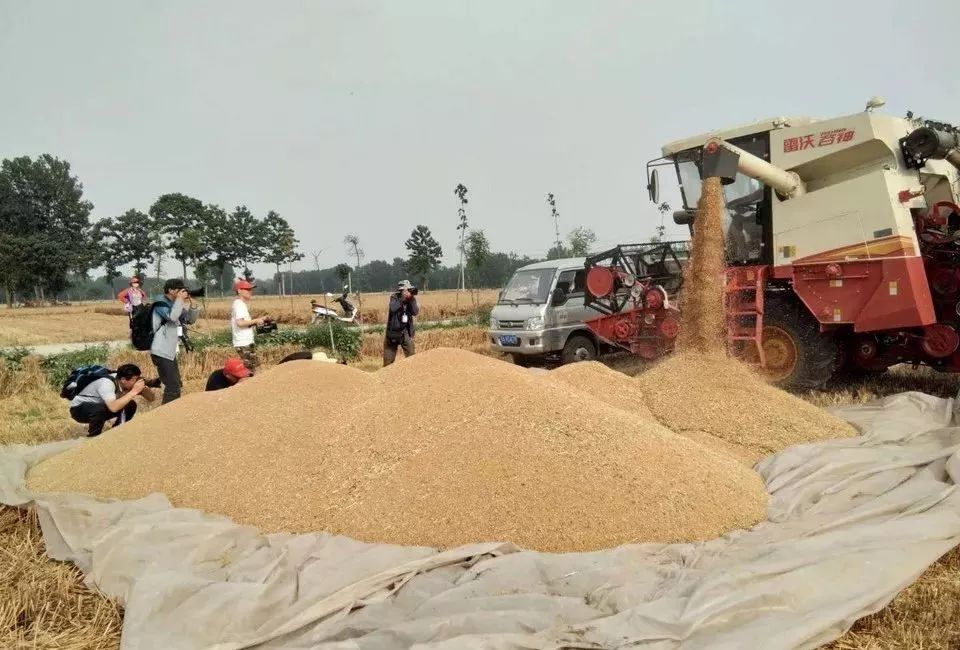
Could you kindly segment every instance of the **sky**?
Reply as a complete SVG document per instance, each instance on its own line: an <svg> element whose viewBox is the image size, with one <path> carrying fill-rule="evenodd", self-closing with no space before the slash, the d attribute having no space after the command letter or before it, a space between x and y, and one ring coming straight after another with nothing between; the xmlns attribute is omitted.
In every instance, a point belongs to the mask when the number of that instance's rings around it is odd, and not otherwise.
<svg viewBox="0 0 960 650"><path fill-rule="evenodd" d="M602 246L647 240L661 219L646 195L645 166L667 141L778 115L832 117L859 112L871 96L884 95L889 113L910 111L944 121L960 123L960 84L944 34L960 28L960 3L954 0L804 1L594 0L456 0L204 1L0 0L0 158L50 153L69 161L94 205L94 218L118 215L133 207L144 211L162 193L181 192L228 209L243 203L260 217L275 209L294 226L307 257L298 267L312 269L315 250L323 268L348 260L344 235L356 233L369 260L405 256L404 242L417 223L430 227L449 261L456 261L457 183L467 185L469 226L485 231L493 249L543 257L555 236L546 193L555 193L562 235L579 226L593 228ZM664 176L662 199L678 205L675 179ZM668 234L685 236L667 216Z"/></svg>

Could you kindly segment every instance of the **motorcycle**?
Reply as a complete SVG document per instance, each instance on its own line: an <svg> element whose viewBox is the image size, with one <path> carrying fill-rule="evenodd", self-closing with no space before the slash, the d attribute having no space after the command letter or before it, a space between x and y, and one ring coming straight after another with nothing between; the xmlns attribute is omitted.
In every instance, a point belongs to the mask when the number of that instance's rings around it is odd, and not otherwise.
<svg viewBox="0 0 960 650"><path fill-rule="evenodd" d="M322 321L333 320L345 323L352 323L356 322L357 316L357 309L348 299L348 290L344 286L343 293L338 297L334 298L334 294L327 292L324 297L340 305L343 313L341 314L334 309L326 306L326 299L322 305L315 300L311 300L311 309L312 313L311 324L315 324Z"/></svg>

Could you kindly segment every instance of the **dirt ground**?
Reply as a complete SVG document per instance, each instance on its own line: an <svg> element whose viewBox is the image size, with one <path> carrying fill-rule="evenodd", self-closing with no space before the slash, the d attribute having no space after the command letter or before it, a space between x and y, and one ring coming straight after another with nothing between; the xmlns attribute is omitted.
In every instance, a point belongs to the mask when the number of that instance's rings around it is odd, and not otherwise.
<svg viewBox="0 0 960 650"><path fill-rule="evenodd" d="M0 648L118 648L122 611L114 603L83 588L77 569L46 559L34 518L6 507L0 509ZM858 621L850 631L828 647L838 650L926 649L953 650L960 648L960 549L956 549L937 562L881 612ZM82 427L69 420L62 400L45 384L38 370L28 368L27 376L18 378L19 383L0 377L0 445L20 442L34 443L83 435ZM918 390L944 397L956 396L960 377L901 366L883 375L800 394L804 399L821 406L856 403L907 390ZM424 331L416 337L419 351L437 347L462 347L479 352L487 350L482 327ZM230 353L225 350L205 350L183 365L186 391L201 390L205 376ZM355 365L368 371L379 367L382 335L365 335L362 358ZM608 358L610 366L632 376L648 367L626 355ZM265 363L273 363L291 350L275 349ZM143 353L119 352L114 359L150 362L129 356ZM0 336L5 335L5 322L0 314Z"/></svg>

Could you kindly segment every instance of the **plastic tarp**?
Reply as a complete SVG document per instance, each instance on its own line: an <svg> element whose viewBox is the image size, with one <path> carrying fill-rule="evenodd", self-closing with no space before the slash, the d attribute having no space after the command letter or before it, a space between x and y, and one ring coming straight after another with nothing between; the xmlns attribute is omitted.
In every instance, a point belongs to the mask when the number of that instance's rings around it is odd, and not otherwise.
<svg viewBox="0 0 960 650"><path fill-rule="evenodd" d="M952 428L953 400L906 392L865 406L836 410L862 430L861 437L793 447L757 464L771 495L768 522L706 542L673 545L639 544L590 553L548 554L521 550L508 543L482 543L439 552L429 548L370 544L331 534L266 535L213 514L173 507L161 494L134 501L104 501L73 494L30 494L23 478L31 465L78 442L0 449L0 501L14 505L37 504L50 557L78 564L89 585L121 600L126 608L121 647L132 650L157 649L321 648L327 650L459 649L474 650L540 650L564 648L812 648L838 637L858 618L879 610L938 558L960 542L960 427Z"/></svg>

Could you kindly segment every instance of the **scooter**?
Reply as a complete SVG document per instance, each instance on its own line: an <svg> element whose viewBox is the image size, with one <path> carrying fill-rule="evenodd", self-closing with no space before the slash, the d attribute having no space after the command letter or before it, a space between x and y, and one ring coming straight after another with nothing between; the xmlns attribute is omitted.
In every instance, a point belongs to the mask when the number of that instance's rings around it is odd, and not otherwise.
<svg viewBox="0 0 960 650"><path fill-rule="evenodd" d="M347 323L352 323L356 322L357 314L357 308L347 299L348 293L347 287L344 287L343 292L340 296L335 298L332 293L326 293L325 297L335 303L339 304L343 312L342 315L335 310L319 303L315 300L311 300L311 307L312 313L311 324L315 324L322 321L331 320Z"/></svg>

